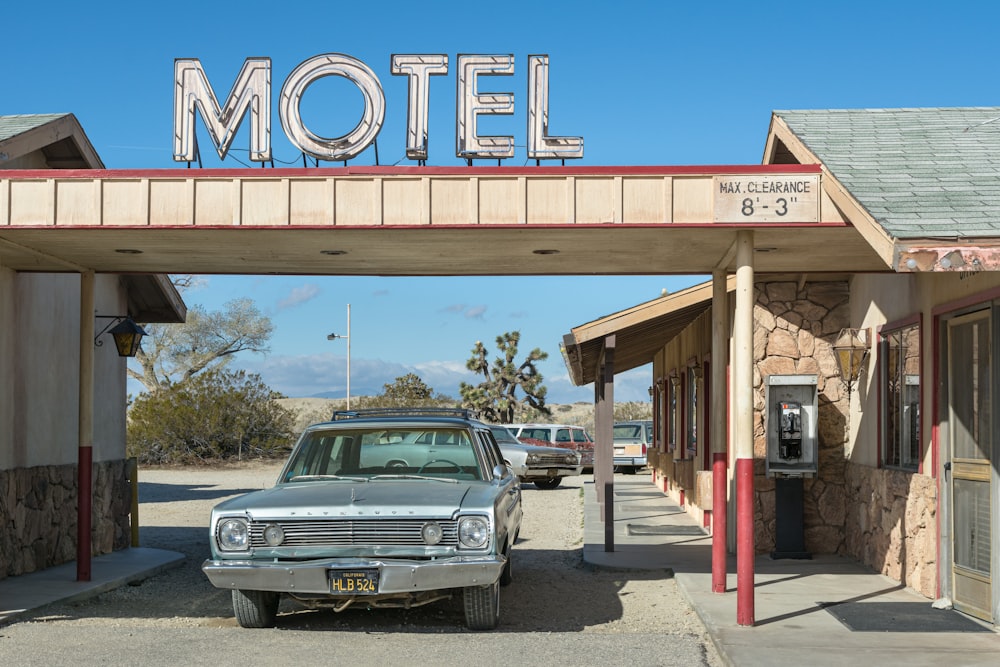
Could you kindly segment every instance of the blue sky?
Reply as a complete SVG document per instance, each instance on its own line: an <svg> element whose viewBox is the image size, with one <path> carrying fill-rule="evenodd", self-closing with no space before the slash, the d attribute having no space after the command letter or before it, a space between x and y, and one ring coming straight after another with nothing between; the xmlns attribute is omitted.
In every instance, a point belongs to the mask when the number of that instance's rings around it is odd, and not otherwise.
<svg viewBox="0 0 1000 667"><path fill-rule="evenodd" d="M527 55L550 55L550 133L585 138L584 165L644 165L759 164L772 109L998 105L998 11L994 3L957 1L941 4L839 1L836 5L796 2L509 2L500 3L437 2L193 3L16 3L4 9L4 55L0 57L0 114L74 112L108 168L185 168L171 161L173 59L199 57L218 96L226 95L246 57L272 58L272 142L276 164L302 165L281 131L276 99L285 78L301 61L326 52L344 53L364 61L378 76L386 95L386 119L378 139L380 164L405 164L406 80L389 74L392 53L443 53L452 60L450 74L431 79L429 165L461 165L455 154L455 56L460 53L515 54L515 75L484 79L482 90L515 93L515 115L485 119L480 133L513 135L519 148L509 166L524 165ZM351 303L352 394L373 393L399 375L414 371L438 392L455 395L474 341L489 342L504 331L521 330L523 350L539 346L551 356L541 367L552 402L591 401L592 387L571 387L557 345L570 328L702 280L691 276L641 275L641 266L635 276L432 278L207 276L184 298L214 310L232 298L251 297L276 325L270 355L243 355L235 364L261 374L270 386L292 397L344 391L346 343L326 340L328 332L346 333L346 306ZM352 129L361 110L360 94L348 84L329 77L311 87L301 108L306 125L320 136L336 136ZM620 400L646 400L647 368L618 377L615 396ZM245 122L228 160L221 164L202 138L204 168L242 166L249 143ZM368 150L351 164L374 165L374 151Z"/></svg>

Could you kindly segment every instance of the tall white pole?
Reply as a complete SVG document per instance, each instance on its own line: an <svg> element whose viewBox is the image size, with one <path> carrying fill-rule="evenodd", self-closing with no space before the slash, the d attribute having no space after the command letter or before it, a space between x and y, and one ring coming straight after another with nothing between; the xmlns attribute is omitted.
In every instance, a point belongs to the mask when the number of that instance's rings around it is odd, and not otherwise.
<svg viewBox="0 0 1000 667"><path fill-rule="evenodd" d="M347 378L347 387L346 391L347 395L347 399L346 406L348 411L351 409L350 404L351 393L350 389L351 381L351 308L350 304L347 304Z"/></svg>

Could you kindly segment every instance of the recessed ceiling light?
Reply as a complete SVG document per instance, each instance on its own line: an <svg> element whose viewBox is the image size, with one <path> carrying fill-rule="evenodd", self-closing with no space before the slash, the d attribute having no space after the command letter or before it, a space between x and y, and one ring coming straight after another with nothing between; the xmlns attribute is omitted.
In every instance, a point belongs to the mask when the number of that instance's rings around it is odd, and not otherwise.
<svg viewBox="0 0 1000 667"><path fill-rule="evenodd" d="M125 254L142 254L143 252L142 250L129 248L120 248L115 250L116 253Z"/></svg>
<svg viewBox="0 0 1000 667"><path fill-rule="evenodd" d="M561 253L556 249L537 249L532 251L533 254L542 255L553 255Z"/></svg>
<svg viewBox="0 0 1000 667"><path fill-rule="evenodd" d="M329 249L327 250L320 250L320 254L335 256L347 254L347 250L333 249Z"/></svg>

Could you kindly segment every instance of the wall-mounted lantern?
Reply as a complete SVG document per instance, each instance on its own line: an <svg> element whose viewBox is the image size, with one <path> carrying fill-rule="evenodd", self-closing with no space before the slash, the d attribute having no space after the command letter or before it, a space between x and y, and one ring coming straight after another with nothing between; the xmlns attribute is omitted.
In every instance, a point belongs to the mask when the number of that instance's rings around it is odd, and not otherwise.
<svg viewBox="0 0 1000 667"><path fill-rule="evenodd" d="M852 384L858 380L867 358L871 344L870 328L844 328L840 333L836 341L832 347L835 353L839 372L842 378L848 385L849 391Z"/></svg>
<svg viewBox="0 0 1000 667"><path fill-rule="evenodd" d="M134 357L139 349L142 337L148 335L141 326L137 324L128 316L105 316L97 315L96 318L108 318L113 320L95 336L95 346L102 347L103 341L99 340L101 335L107 332L113 337L119 356L124 357Z"/></svg>

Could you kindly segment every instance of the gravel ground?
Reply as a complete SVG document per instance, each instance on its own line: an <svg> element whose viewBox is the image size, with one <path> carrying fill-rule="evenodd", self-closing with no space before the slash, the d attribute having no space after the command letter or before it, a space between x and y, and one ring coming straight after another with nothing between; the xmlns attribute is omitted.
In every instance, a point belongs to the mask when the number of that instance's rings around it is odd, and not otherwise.
<svg viewBox="0 0 1000 667"><path fill-rule="evenodd" d="M671 641L691 647L701 664L714 666L722 664L703 626L670 577L662 572L613 572L590 567L582 561L582 481L588 477L571 478L556 490L542 491L527 483L523 490L525 516L520 539L514 549L514 584L502 590L500 633L597 633L635 636L635 640L669 646ZM28 634L32 625L99 628L108 625L137 633L153 628L167 633L186 628L238 628L231 610L230 592L213 588L199 569L206 556L210 507L228 497L272 485L280 465L252 463L218 469L140 469L140 545L173 550L187 555L181 566L134 586L123 587L87 601L43 609L34 618L4 629L4 634L15 637L20 625ZM328 610L306 610L283 600L277 626L286 630L340 630L355 633L465 633L460 597L411 610L369 610L352 608L339 614ZM591 662L581 655L580 663Z"/></svg>

